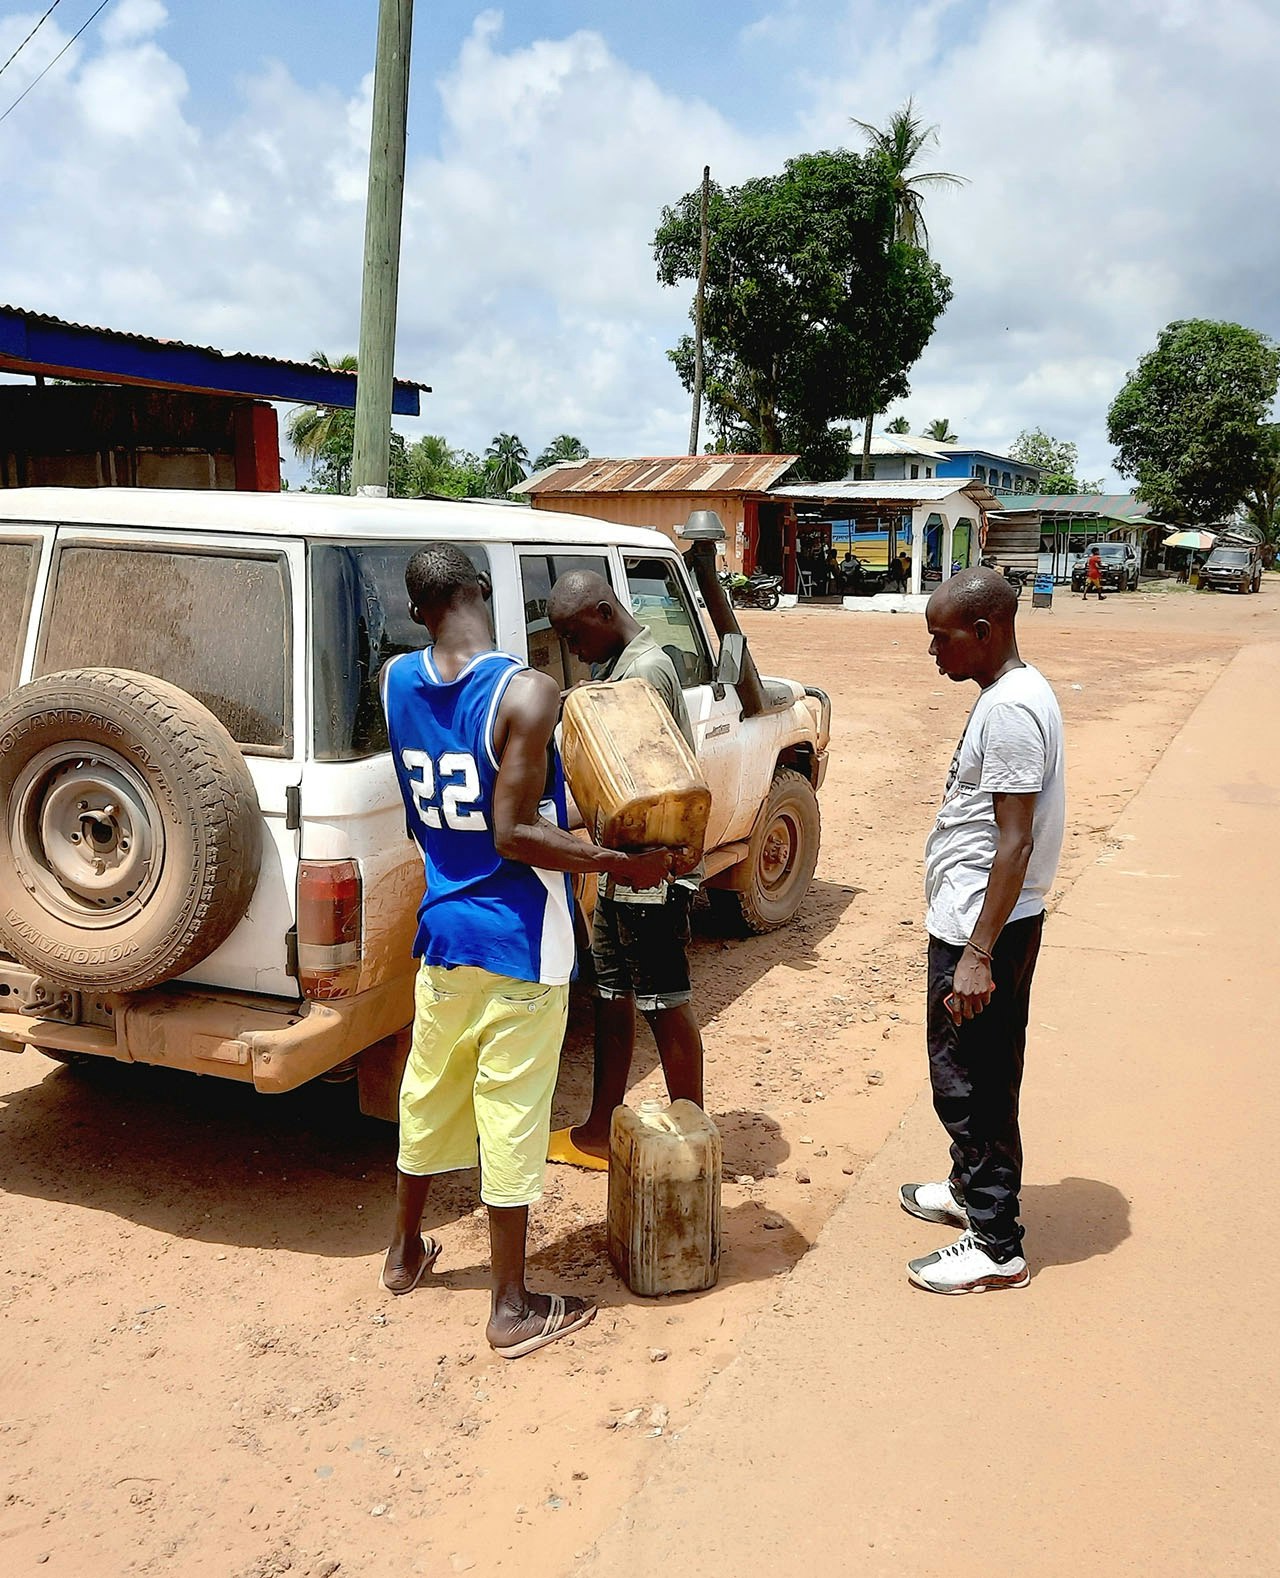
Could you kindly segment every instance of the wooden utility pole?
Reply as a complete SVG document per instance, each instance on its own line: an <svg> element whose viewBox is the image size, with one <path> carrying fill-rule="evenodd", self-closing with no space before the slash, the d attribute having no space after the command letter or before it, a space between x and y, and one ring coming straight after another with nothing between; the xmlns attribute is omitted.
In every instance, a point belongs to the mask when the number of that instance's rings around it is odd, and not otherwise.
<svg viewBox="0 0 1280 1578"><path fill-rule="evenodd" d="M709 247L709 226L708 221L710 176L709 167L705 165L702 182L700 212L700 261L695 303L695 366L692 412L688 454L697 455L701 409L704 386L704 359L703 318Z"/></svg>
<svg viewBox="0 0 1280 1578"><path fill-rule="evenodd" d="M395 344L413 0L380 0L373 96L352 475L352 494L370 491L385 496L388 487Z"/></svg>

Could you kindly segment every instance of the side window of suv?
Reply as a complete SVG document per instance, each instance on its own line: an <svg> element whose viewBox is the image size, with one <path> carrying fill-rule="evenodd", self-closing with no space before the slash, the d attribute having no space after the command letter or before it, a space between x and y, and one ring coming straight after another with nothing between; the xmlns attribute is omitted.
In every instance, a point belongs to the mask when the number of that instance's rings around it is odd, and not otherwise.
<svg viewBox="0 0 1280 1578"><path fill-rule="evenodd" d="M423 649L431 642L427 630L411 621L404 572L419 543L375 542L350 543L312 542L309 546L310 607L312 631L312 683L315 759L323 761L357 760L388 750L386 725L379 692L379 674L386 661L400 654ZM479 570L489 572L486 550L475 544L457 543Z"/></svg>
<svg viewBox="0 0 1280 1578"><path fill-rule="evenodd" d="M144 672L180 687L210 709L239 745L269 755L292 755L289 583L286 563L281 556L92 544L69 544L58 551L36 671L41 674L85 666L102 666Z"/></svg>
<svg viewBox="0 0 1280 1578"><path fill-rule="evenodd" d="M710 682L711 663L701 626L689 601L687 590L674 563L665 557L629 558L625 560L629 596L633 615L650 633L671 659L682 685L686 688Z"/></svg>
<svg viewBox="0 0 1280 1578"><path fill-rule="evenodd" d="M552 628L547 617L547 602L554 582L568 572L576 570L593 571L609 581L608 561L605 555L546 552L527 552L520 555L520 571L525 614L528 661L531 667L550 675L563 691L581 680L591 678L590 667L574 656Z"/></svg>
<svg viewBox="0 0 1280 1578"><path fill-rule="evenodd" d="M17 685L27 633L27 624L39 553L38 545L30 542L0 541L0 698L7 696Z"/></svg>

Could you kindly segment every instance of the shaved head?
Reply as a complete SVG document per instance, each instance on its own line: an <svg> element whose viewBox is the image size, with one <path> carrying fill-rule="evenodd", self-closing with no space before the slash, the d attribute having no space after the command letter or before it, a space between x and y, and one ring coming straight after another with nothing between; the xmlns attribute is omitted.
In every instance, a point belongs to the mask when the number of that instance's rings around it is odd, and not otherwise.
<svg viewBox="0 0 1280 1578"><path fill-rule="evenodd" d="M591 664L603 663L616 658L641 629L628 608L619 602L607 580L594 571L572 570L559 577L551 589L547 601L547 615L555 631L581 661Z"/></svg>
<svg viewBox="0 0 1280 1578"><path fill-rule="evenodd" d="M994 625L1012 629L1018 602L1016 590L1004 576L985 566L961 571L943 583L929 598L928 613L934 617L946 616L960 620L971 627L980 619Z"/></svg>
<svg viewBox="0 0 1280 1578"><path fill-rule="evenodd" d="M1005 577L986 567L963 570L946 581L931 595L924 614L930 637L930 651L940 672L953 681L975 680L985 688L1011 663L1019 663L1014 628L1018 593Z"/></svg>
<svg viewBox="0 0 1280 1578"><path fill-rule="evenodd" d="M609 583L597 572L582 570L570 571L558 578L551 590L547 605L547 617L554 623L572 619L589 609L595 609L602 603L615 608L620 607Z"/></svg>

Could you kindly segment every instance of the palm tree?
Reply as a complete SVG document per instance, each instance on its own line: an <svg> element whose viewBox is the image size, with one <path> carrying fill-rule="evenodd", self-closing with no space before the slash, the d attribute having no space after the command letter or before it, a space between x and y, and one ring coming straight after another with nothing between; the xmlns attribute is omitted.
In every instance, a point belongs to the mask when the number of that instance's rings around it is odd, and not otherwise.
<svg viewBox="0 0 1280 1578"><path fill-rule="evenodd" d="M885 431L892 434L905 435L910 433L910 426L908 420L903 414L886 424Z"/></svg>
<svg viewBox="0 0 1280 1578"><path fill-rule="evenodd" d="M504 496L528 475L529 454L526 447L516 434L498 433L485 452L491 495L499 497Z"/></svg>
<svg viewBox="0 0 1280 1578"><path fill-rule="evenodd" d="M921 154L936 145L938 128L934 125L926 127L914 112L914 101L910 97L905 106L893 113L884 129L851 116L851 122L865 132L872 151L880 153L889 163L893 180L895 211L895 240L928 251L928 234L923 215L923 186L960 186L967 183L965 178L949 172L922 172L912 169Z"/></svg>
<svg viewBox="0 0 1280 1578"><path fill-rule="evenodd" d="M539 471L556 464L566 462L583 461L589 458L589 451L575 435L561 434L552 440L533 462L533 471Z"/></svg>
<svg viewBox="0 0 1280 1578"><path fill-rule="evenodd" d="M426 434L408 449L407 458L410 489L415 496L453 492L451 487L457 468L457 454L442 435Z"/></svg>
<svg viewBox="0 0 1280 1578"><path fill-rule="evenodd" d="M958 436L951 430L948 417L931 421L923 432L925 436L937 442L950 444L956 442Z"/></svg>
<svg viewBox="0 0 1280 1578"><path fill-rule="evenodd" d="M884 129L851 116L851 122L863 131L873 152L880 154L888 164L891 174L894 198L894 241L928 251L928 235L923 216L924 186L958 186L966 184L965 178L948 172L919 172L912 169L921 154L937 143L937 125L925 126L915 114L913 97L904 106L893 113ZM864 428L862 476L869 474L873 412L867 412Z"/></svg>
<svg viewBox="0 0 1280 1578"><path fill-rule="evenodd" d="M286 422L286 435L299 458L307 461L313 474L329 440L334 436L335 420L343 408L313 405L303 405L292 412ZM332 362L325 351L314 351L310 359L311 363L325 370L354 373L357 369L357 356L349 352Z"/></svg>

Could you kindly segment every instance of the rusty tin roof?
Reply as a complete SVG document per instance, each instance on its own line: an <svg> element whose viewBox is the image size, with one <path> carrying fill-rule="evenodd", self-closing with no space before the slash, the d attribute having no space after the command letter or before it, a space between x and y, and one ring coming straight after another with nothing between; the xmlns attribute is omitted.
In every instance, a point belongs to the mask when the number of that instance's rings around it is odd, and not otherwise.
<svg viewBox="0 0 1280 1578"><path fill-rule="evenodd" d="M799 458L794 455L716 454L699 456L649 457L625 459L595 458L578 462L563 462L535 474L511 491L531 495L650 493L688 494L765 493Z"/></svg>

